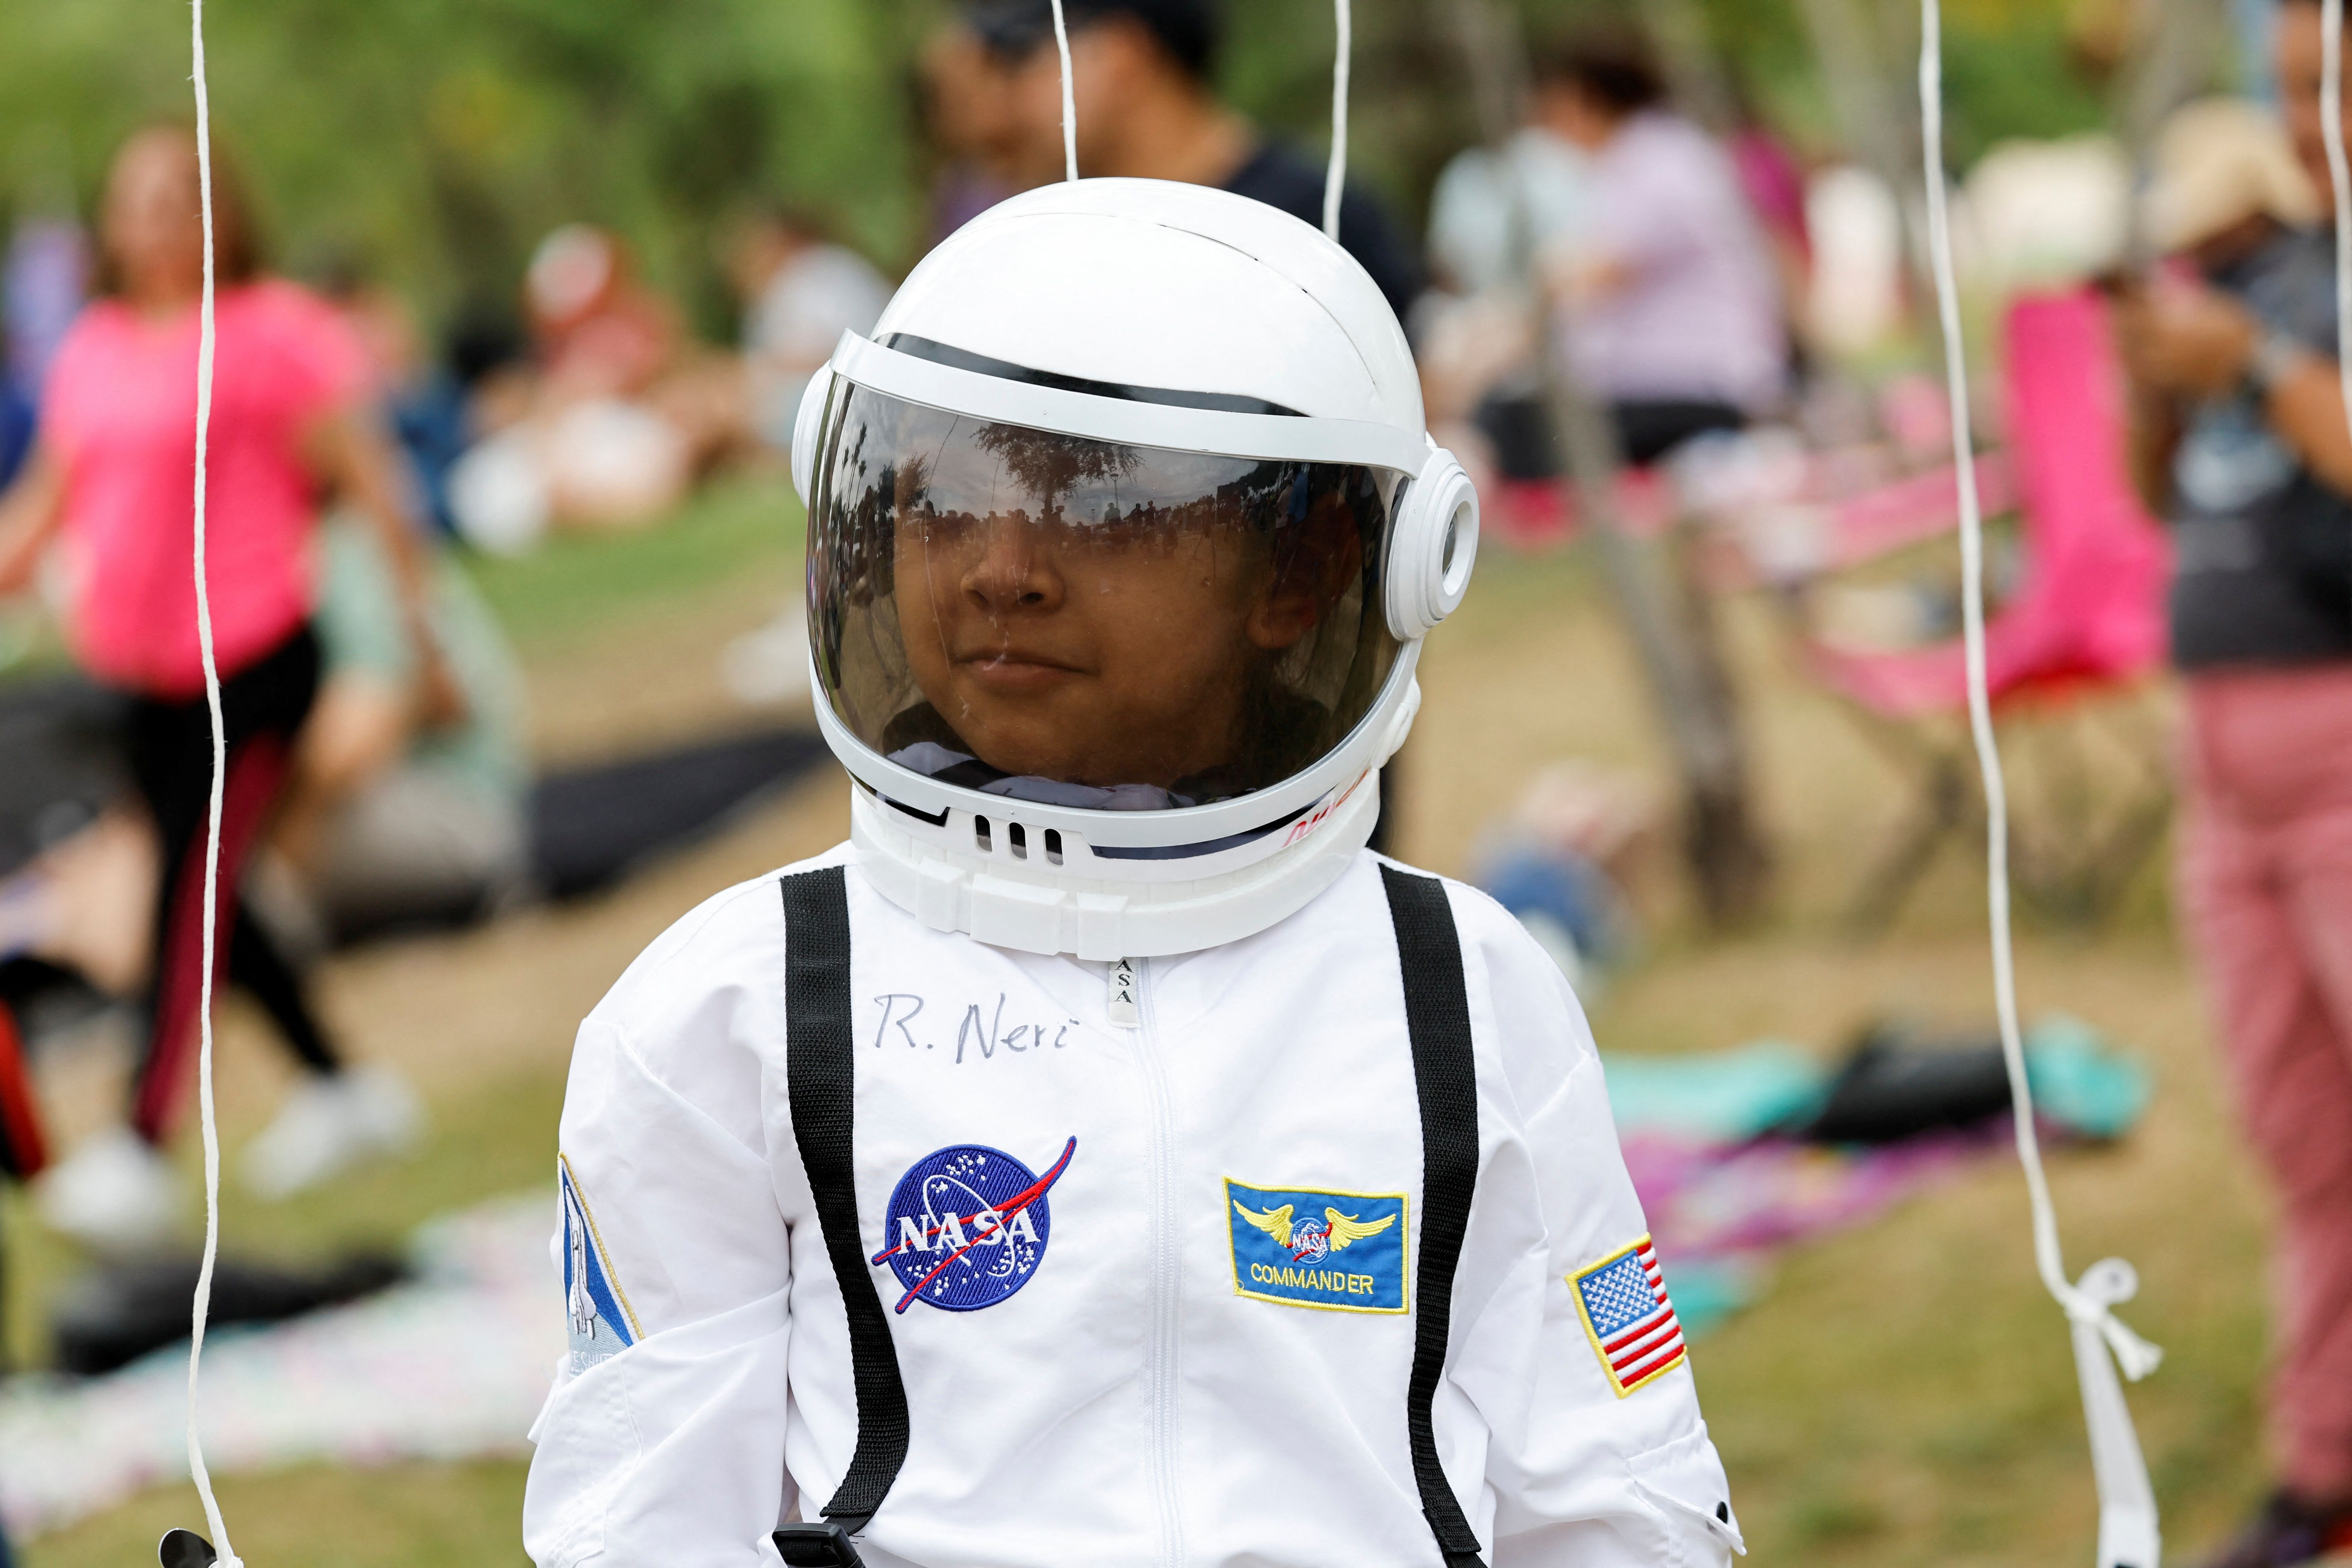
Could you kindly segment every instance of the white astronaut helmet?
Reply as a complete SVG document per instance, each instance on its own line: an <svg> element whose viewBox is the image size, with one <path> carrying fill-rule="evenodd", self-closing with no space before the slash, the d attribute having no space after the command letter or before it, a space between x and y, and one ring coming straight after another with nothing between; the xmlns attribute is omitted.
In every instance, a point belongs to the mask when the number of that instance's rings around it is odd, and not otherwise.
<svg viewBox="0 0 2352 1568"><path fill-rule="evenodd" d="M1420 700L1414 671L1423 637L1462 600L1476 549L1478 500L1459 463L1427 437L1415 365L1395 317L1360 266L1317 229L1262 203L1207 187L1138 179L1091 179L1045 186L1003 203L961 228L916 267L866 339L847 332L804 396L793 438L793 478L810 513L807 584L817 719L853 779L853 837L873 884L927 923L1011 949L1103 960L1197 952L1273 926L1328 887L1368 838L1379 810L1375 773L1404 740Z"/></svg>

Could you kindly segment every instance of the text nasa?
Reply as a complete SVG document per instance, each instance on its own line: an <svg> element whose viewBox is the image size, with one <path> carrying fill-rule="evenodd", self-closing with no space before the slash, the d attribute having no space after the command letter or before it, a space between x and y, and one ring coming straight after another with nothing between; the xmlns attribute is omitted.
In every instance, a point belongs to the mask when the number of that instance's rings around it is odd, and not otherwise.
<svg viewBox="0 0 2352 1568"><path fill-rule="evenodd" d="M1328 1270L1307 1269L1257 1263L1250 1266L1249 1273L1253 1282L1295 1289L1314 1289L1339 1294L1370 1295L1375 1293L1375 1276Z"/></svg>
<svg viewBox="0 0 2352 1568"><path fill-rule="evenodd" d="M902 1216L898 1222L898 1247L908 1251L929 1253L939 1250L961 1253L979 1246L1003 1246L1011 1239L1035 1243L1039 1239L1026 1206L1014 1212L1009 1222L996 1210L982 1210L970 1216L959 1216L951 1212L940 1216L939 1224L927 1233L917 1216ZM969 1238L963 1227L968 1219L974 1232Z"/></svg>

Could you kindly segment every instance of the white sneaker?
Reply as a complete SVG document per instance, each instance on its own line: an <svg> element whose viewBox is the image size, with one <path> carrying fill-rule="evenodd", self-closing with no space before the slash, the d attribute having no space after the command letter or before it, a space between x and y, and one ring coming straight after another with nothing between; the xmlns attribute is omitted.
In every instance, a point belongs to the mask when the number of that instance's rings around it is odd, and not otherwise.
<svg viewBox="0 0 2352 1568"><path fill-rule="evenodd" d="M46 1173L37 1184L36 1201L41 1218L52 1228L96 1250L121 1254L152 1250L171 1238L181 1213L182 1193L177 1175L161 1152L120 1124L82 1142L67 1159Z"/></svg>
<svg viewBox="0 0 2352 1568"><path fill-rule="evenodd" d="M244 1151L242 1172L247 1189L268 1199L283 1199L319 1184L374 1154L404 1152L414 1146L422 1131L425 1117L419 1100L405 1079L386 1067L354 1068L330 1077L310 1076L294 1089L271 1122Z"/></svg>

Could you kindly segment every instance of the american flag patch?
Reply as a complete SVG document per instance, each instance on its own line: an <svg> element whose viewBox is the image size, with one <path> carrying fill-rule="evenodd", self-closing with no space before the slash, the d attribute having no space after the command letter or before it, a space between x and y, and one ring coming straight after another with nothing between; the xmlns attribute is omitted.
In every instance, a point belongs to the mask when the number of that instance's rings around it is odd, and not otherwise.
<svg viewBox="0 0 2352 1568"><path fill-rule="evenodd" d="M1587 1331L1612 1386L1622 1398L1685 1363L1685 1352L1681 1328L1662 1278L1651 1238L1646 1235L1570 1278Z"/></svg>

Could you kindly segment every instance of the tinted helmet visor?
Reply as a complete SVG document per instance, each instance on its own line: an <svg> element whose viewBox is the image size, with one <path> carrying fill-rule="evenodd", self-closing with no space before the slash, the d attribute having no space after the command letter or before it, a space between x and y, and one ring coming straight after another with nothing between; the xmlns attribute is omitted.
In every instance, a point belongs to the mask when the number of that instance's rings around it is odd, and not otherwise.
<svg viewBox="0 0 2352 1568"><path fill-rule="evenodd" d="M1108 811L1172 809L1249 796L1299 774L1339 747L1376 703L1401 651L1381 608L1383 554L1402 477L1383 468L1209 455L1124 445L944 412L839 381L826 410L812 495L809 595L816 668L824 700L857 741L892 762L939 780L1013 798Z"/></svg>

